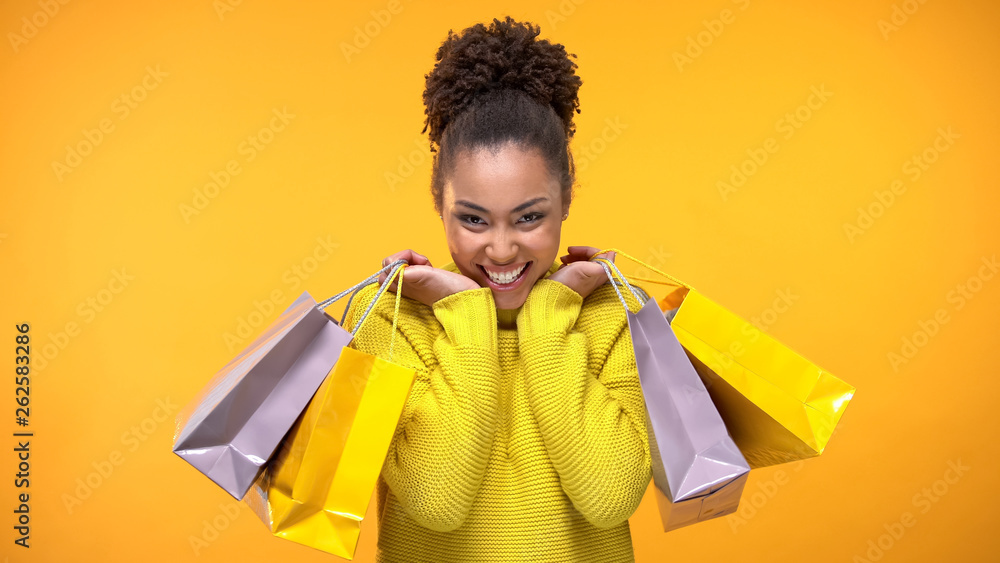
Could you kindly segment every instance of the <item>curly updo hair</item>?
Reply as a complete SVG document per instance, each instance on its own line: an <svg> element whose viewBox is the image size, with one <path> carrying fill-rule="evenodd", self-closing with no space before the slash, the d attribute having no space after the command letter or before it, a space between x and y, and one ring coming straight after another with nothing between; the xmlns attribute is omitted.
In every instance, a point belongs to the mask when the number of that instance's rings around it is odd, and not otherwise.
<svg viewBox="0 0 1000 563"><path fill-rule="evenodd" d="M578 95L582 80L575 74L576 64L562 45L536 38L541 30L530 23L517 23L508 15L504 21L496 19L487 27L481 23L468 27L459 35L451 31L436 53L436 65L426 77L426 87L423 93L426 117L424 132L429 128L430 149L433 155L431 189L436 212L442 213L443 187L454 166L456 155L485 147L495 153L505 143L512 142L523 151L536 150L543 158L552 176L559 179L563 201L567 207L572 198L576 172L567 146L575 131L573 121L574 113L580 113Z"/></svg>

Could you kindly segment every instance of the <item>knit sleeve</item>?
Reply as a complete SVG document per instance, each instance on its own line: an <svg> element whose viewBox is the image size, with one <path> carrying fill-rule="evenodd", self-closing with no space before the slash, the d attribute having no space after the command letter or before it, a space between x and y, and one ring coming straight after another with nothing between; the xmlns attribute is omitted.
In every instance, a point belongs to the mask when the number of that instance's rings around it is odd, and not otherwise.
<svg viewBox="0 0 1000 563"><path fill-rule="evenodd" d="M465 521L485 474L498 417L499 377L495 306L489 287L455 293L434 303L431 311L441 325L432 331L433 319L399 319L396 338L393 361L417 367L417 375L403 409L382 468L383 479L410 517L424 527L443 532L456 529ZM365 323L356 340L361 347L376 337L381 345L369 349L385 351L378 354L387 357L392 325L392 308L387 306L385 311ZM366 306L370 299L360 299L359 307Z"/></svg>
<svg viewBox="0 0 1000 563"><path fill-rule="evenodd" d="M628 519L638 507L651 478L650 454L645 424L645 407L627 323L622 326L618 319L600 319L603 326L613 326L617 330L603 365L591 365L587 334L574 328L581 311L583 297L559 281L543 279L536 283L521 310L517 323L528 398L550 458L559 476L563 489L576 508L589 522L598 527L612 527Z"/></svg>

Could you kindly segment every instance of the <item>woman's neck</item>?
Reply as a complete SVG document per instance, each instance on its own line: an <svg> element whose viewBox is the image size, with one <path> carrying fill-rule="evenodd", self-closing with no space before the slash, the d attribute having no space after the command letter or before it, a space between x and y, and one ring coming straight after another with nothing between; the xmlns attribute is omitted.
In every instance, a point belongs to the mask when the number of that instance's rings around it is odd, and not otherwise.
<svg viewBox="0 0 1000 563"><path fill-rule="evenodd" d="M521 308L513 309L498 309L496 310L497 316L498 328L507 328L509 329L516 328L516 318Z"/></svg>

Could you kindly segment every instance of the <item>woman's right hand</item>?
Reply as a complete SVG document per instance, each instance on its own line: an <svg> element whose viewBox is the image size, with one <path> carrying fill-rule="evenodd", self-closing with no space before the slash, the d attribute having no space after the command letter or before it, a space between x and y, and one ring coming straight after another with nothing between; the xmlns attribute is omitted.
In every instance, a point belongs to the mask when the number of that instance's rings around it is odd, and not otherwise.
<svg viewBox="0 0 1000 563"><path fill-rule="evenodd" d="M426 257L407 248L390 256L381 261L383 267L403 258L408 261L403 274L403 295L429 306L438 300L455 293L469 289L477 289L481 287L477 282L461 274L433 267ZM398 274L388 290L395 293L398 288ZM389 271L379 274L378 281L380 285L388 278Z"/></svg>

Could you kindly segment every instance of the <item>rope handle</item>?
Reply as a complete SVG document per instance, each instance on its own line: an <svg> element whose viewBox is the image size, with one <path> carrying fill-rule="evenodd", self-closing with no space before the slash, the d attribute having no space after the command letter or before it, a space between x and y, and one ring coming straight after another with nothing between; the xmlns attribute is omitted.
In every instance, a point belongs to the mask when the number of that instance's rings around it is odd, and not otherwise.
<svg viewBox="0 0 1000 563"><path fill-rule="evenodd" d="M390 362L393 355L395 332L402 291L403 270L408 264L407 260L400 259L382 268L374 274L358 284L336 295L317 304L316 308L322 311L326 307L349 293L352 293L341 319L340 326L343 326L351 302L359 289L376 281L379 275L387 269L391 269L387 278L383 283L360 319L350 333L355 336L367 319L369 315L381 296L393 282L398 271L400 286L397 292L393 322L393 330L390 345Z"/></svg>
<svg viewBox="0 0 1000 563"><path fill-rule="evenodd" d="M672 284L659 280L636 276L632 276L632 279L665 285L678 285L689 289L694 290L693 286L684 282L649 265L620 250L613 248L609 248L598 252L588 258L588 260L593 260L598 255L610 252L614 252L623 256L665 277L673 282Z"/></svg>
<svg viewBox="0 0 1000 563"><path fill-rule="evenodd" d="M391 362L393 357L393 349L400 306L403 283L404 270L407 264L400 264L387 279L385 287L388 287L391 282L394 273L398 272L398 283L395 302L395 308L393 318L392 333L390 343L389 361Z"/></svg>
<svg viewBox="0 0 1000 563"><path fill-rule="evenodd" d="M640 305L640 309L646 303L612 261L602 258L595 259L601 265L609 279L619 299L627 311L632 312L628 306L626 301L618 288L618 284L611 271L612 267L622 281L622 282L630 291Z"/></svg>

